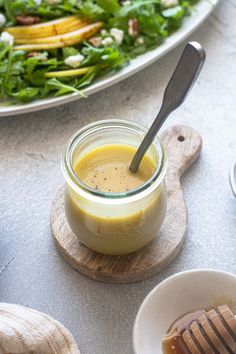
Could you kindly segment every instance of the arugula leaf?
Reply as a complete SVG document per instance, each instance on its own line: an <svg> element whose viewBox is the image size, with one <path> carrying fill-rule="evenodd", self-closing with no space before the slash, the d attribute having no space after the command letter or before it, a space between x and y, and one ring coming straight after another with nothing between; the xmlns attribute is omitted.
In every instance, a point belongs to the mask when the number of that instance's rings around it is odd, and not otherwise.
<svg viewBox="0 0 236 354"><path fill-rule="evenodd" d="M81 2L79 6L79 11L81 15L88 18L92 20L99 20L105 21L109 19L109 13L106 11L100 6L92 0L86 0L82 2Z"/></svg>
<svg viewBox="0 0 236 354"><path fill-rule="evenodd" d="M93 70L89 71L86 75L85 73L84 77L77 81L79 82L76 84L76 88L79 89L87 86L92 82L95 77L97 73L96 74L96 70Z"/></svg>
<svg viewBox="0 0 236 354"><path fill-rule="evenodd" d="M113 14L122 7L120 6L118 1L116 0L97 0L98 5L106 11L111 14Z"/></svg>
<svg viewBox="0 0 236 354"><path fill-rule="evenodd" d="M117 46L110 47L96 48L86 43L86 46L83 48L82 53L85 57L86 58L83 62L83 66L87 66L98 65L101 69L108 66L114 68L119 67L128 62L128 57L124 56L126 55L120 51Z"/></svg>
<svg viewBox="0 0 236 354"><path fill-rule="evenodd" d="M138 0L131 2L131 4L127 6L125 6L119 9L120 10L116 12L115 16L118 17L123 17L127 16L131 13L140 9L140 7L149 5L150 4L158 4L159 2L159 0Z"/></svg>
<svg viewBox="0 0 236 354"><path fill-rule="evenodd" d="M51 91L56 91L55 96L59 96L64 94L73 93L73 92L78 93L83 97L86 97L83 93L74 87L67 85L63 83L57 79L56 78L52 78L46 82L45 89L45 93L47 93Z"/></svg>
<svg viewBox="0 0 236 354"><path fill-rule="evenodd" d="M63 60L64 59L68 58L66 57L77 55L79 52L76 48L72 47L66 47L62 49Z"/></svg>
<svg viewBox="0 0 236 354"><path fill-rule="evenodd" d="M16 93L12 93L12 97L17 98L18 100L27 103L25 102L29 102L36 98L38 96L40 92L39 88L32 87L28 87L26 88L25 88Z"/></svg>

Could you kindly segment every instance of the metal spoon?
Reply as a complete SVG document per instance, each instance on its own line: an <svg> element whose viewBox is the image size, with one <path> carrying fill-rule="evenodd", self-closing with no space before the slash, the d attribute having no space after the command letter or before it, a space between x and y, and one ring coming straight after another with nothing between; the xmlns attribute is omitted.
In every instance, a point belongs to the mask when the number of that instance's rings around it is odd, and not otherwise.
<svg viewBox="0 0 236 354"><path fill-rule="evenodd" d="M191 88L196 80L200 72L205 60L205 52L202 46L197 42L189 42L185 47L181 57L173 74L165 90L161 108L156 118L147 133L133 158L133 159L129 168L133 174L137 172L141 161L144 155L153 141L157 133L171 112L177 108L182 104Z"/></svg>

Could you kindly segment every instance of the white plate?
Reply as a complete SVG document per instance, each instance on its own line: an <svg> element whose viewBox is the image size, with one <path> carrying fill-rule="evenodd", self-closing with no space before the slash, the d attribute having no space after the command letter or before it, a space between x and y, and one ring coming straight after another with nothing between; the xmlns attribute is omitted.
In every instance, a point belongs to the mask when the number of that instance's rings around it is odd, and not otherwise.
<svg viewBox="0 0 236 354"><path fill-rule="evenodd" d="M202 0L196 5L192 15L184 20L183 26L176 32L165 40L165 41L162 45L155 49L146 53L131 61L129 65L118 72L117 73L108 75L101 78L88 87L84 92L86 95L90 95L114 84L128 77L146 67L161 57L181 42L187 37L203 23L211 13L213 11L219 0ZM55 98L48 98L32 102L27 104L7 105L0 103L0 117L20 114L44 109L52 107L71 102L81 97L77 93Z"/></svg>
<svg viewBox="0 0 236 354"><path fill-rule="evenodd" d="M235 197L236 197L236 161L235 161L232 166L230 170L230 183L232 191Z"/></svg>
<svg viewBox="0 0 236 354"><path fill-rule="evenodd" d="M214 307L225 304L229 304L235 313L236 295L236 276L232 274L215 270L193 270L179 273L167 279L161 283L151 291L142 304L136 317L133 334L133 346L135 354L162 354L161 343L166 332L172 323L178 318L184 314L193 310L212 306Z"/></svg>

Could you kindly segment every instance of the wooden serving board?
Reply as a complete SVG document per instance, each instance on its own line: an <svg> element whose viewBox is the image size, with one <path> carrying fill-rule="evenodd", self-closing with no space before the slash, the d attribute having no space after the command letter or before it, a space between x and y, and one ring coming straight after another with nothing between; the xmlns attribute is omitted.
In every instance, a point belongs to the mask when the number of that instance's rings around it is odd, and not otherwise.
<svg viewBox="0 0 236 354"><path fill-rule="evenodd" d="M141 280L152 276L167 266L178 254L184 241L187 225L187 210L183 194L180 183L180 179L182 175L192 164L199 157L202 145L202 140L199 134L192 128L185 126L173 126L165 131L161 137L166 147L168 159L168 167L167 174L165 179L168 193L168 198L167 215L159 235L149 245L137 252L123 256L109 256L96 253L80 243L77 237L71 230L66 219L64 209L64 188L60 189L52 205L51 216L51 228L54 240L59 251L69 264L76 270L93 279L101 281L119 283L127 283Z"/></svg>

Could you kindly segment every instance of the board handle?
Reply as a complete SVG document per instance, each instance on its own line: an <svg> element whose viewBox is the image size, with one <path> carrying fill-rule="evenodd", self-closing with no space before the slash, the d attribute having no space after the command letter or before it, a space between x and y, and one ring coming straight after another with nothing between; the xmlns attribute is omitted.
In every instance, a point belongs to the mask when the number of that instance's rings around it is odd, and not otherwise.
<svg viewBox="0 0 236 354"><path fill-rule="evenodd" d="M202 147L202 139L200 135L197 131L190 127L182 125L177 125L169 128L162 133L161 138L166 148L168 159L168 168L170 172L171 170L171 175L175 175L176 177L180 178L185 171L196 161L200 154Z"/></svg>

